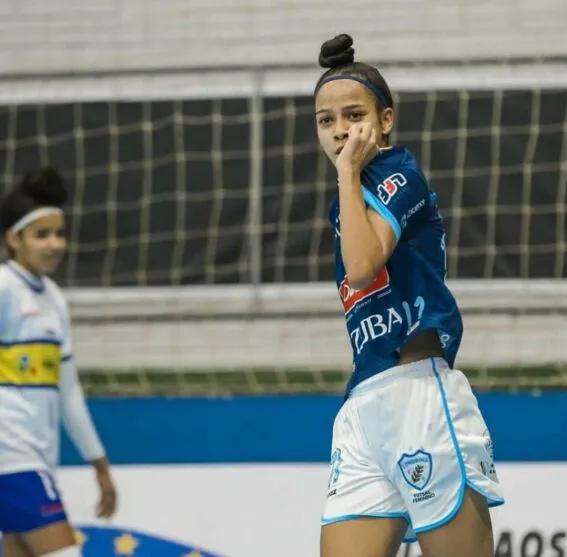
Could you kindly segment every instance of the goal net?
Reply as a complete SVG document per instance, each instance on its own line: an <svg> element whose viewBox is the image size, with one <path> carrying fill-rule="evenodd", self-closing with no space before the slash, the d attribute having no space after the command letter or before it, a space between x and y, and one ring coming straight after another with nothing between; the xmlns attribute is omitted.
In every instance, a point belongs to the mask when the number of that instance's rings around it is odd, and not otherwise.
<svg viewBox="0 0 567 557"><path fill-rule="evenodd" d="M159 74L0 81L0 183L5 189L28 168L52 163L61 169L73 188L69 213L70 252L57 277L70 299L74 321L75 352L87 390L98 393L186 393L342 391L350 366L348 339L332 279L332 235L325 216L335 183L333 171L317 146L311 94L318 72L301 69L232 70L221 72L184 72ZM477 387L541 387L565 385L567 313L567 63L560 60L537 63L446 65L420 67L386 66L383 72L396 93L397 121L396 140L414 151L438 195L448 230L449 279L464 312L465 335L459 361Z"/></svg>

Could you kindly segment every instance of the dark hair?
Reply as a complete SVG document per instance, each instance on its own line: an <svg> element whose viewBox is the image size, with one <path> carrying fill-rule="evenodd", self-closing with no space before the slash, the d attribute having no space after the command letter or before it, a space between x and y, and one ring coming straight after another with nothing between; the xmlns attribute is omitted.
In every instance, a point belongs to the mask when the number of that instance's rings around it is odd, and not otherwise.
<svg viewBox="0 0 567 557"><path fill-rule="evenodd" d="M57 170L52 167L48 167L27 173L15 187L5 196L0 205L0 227L3 233L7 231L19 220L25 215L38 208L49 206L62 208L67 199L67 191L62 177Z"/></svg>
<svg viewBox="0 0 567 557"><path fill-rule="evenodd" d="M329 68L319 79L315 88L315 94L326 80L333 76L348 75L357 77L368 84L371 89L375 89L380 94L376 94L379 105L383 108L393 108L393 97L386 81L377 68L366 63L354 61L354 55L353 40L351 36L347 34L340 34L322 44L319 56L319 65L324 68Z"/></svg>

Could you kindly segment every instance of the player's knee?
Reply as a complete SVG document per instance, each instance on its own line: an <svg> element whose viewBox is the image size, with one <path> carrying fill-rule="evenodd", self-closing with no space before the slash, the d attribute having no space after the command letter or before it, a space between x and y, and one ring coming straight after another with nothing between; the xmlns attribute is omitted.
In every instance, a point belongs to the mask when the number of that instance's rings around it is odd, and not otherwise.
<svg viewBox="0 0 567 557"><path fill-rule="evenodd" d="M79 546L70 546L65 548L61 549L43 555L40 557L82 557L82 552Z"/></svg>

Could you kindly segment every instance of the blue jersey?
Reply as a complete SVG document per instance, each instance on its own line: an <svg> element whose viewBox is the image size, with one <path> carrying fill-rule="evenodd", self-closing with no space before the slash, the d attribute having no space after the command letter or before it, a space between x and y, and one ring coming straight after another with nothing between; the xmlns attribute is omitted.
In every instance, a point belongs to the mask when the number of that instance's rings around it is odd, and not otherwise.
<svg viewBox="0 0 567 557"><path fill-rule="evenodd" d="M389 223L397 237L397 244L388 262L369 285L359 290L354 290L349 284L342 257L340 242L340 210L338 198L332 203L329 216L335 231L335 270L336 282L343 305L353 353L353 373L347 388L347 395L359 382L399 364L400 348L421 332L430 329L436 330L448 364L453 367L461 341L463 329L461 314L454 298L445 283L446 273L445 233L435 194L431 190L414 156L405 148L398 146L381 151L363 170L361 178L365 203Z"/></svg>

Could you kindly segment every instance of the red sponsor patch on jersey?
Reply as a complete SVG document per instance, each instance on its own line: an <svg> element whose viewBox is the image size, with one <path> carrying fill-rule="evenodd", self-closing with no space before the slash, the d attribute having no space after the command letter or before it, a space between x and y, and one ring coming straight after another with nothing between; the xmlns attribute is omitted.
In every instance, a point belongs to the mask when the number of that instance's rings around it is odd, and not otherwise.
<svg viewBox="0 0 567 557"><path fill-rule="evenodd" d="M395 194L397 190L397 186L395 182L388 178L383 183L384 188L387 193L391 195Z"/></svg>
<svg viewBox="0 0 567 557"><path fill-rule="evenodd" d="M339 287L339 294L343 304L345 313L349 313L360 301L377 292L387 289L390 283L390 279L388 271L386 267L383 267L372 282L369 285L362 289L358 290L353 289L350 285L347 276L345 276Z"/></svg>
<svg viewBox="0 0 567 557"><path fill-rule="evenodd" d="M404 187L407 183L407 179L403 174L399 173L395 173L388 177L380 184L376 188L379 199L387 206L391 200L395 195L400 188Z"/></svg>

